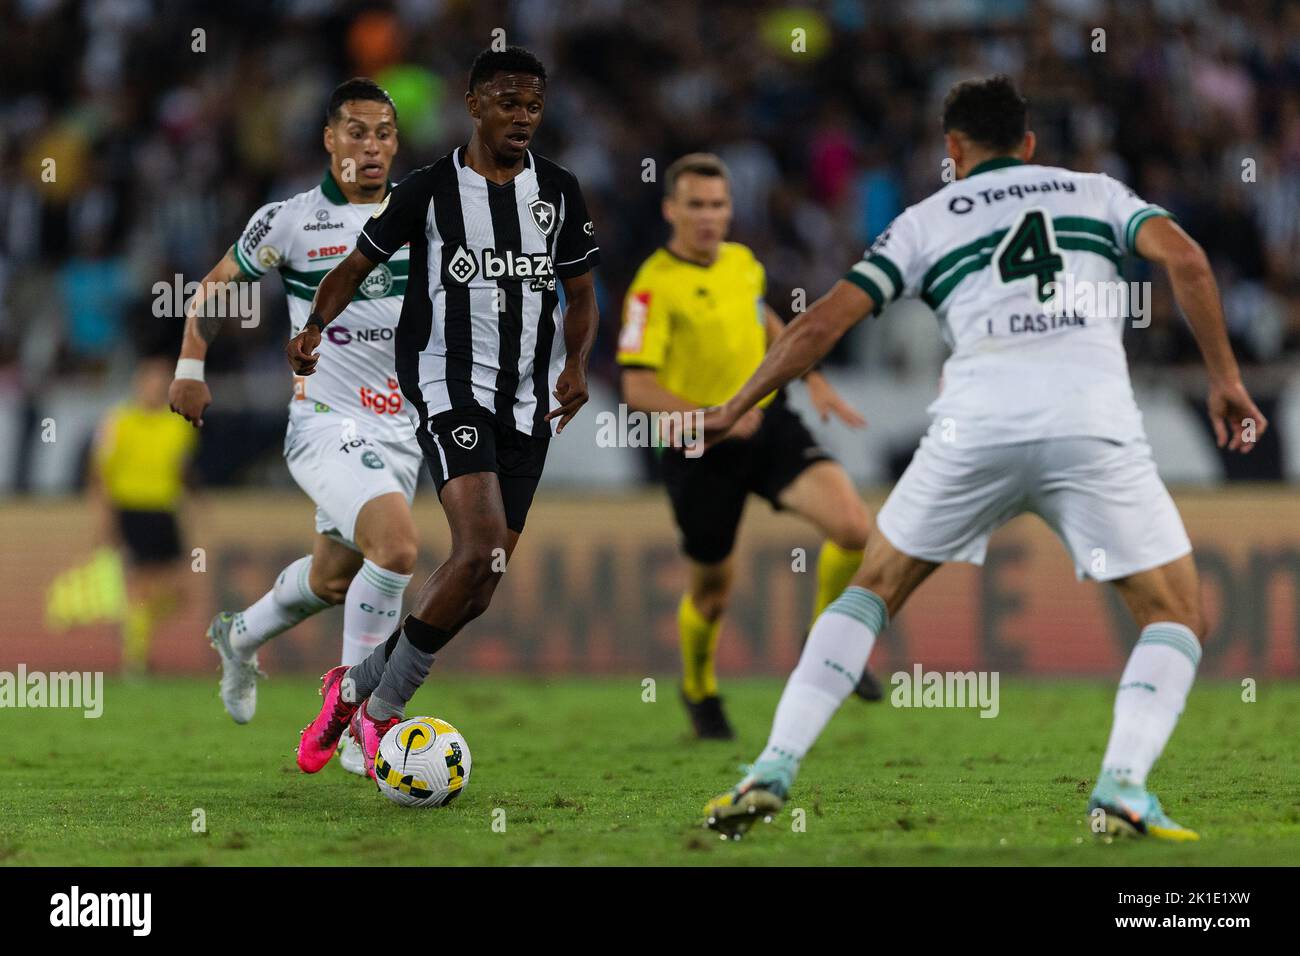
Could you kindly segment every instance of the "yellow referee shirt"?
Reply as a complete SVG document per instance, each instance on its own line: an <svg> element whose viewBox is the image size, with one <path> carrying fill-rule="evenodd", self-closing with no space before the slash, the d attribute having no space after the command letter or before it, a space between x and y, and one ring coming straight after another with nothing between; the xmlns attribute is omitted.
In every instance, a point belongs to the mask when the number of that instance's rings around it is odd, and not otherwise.
<svg viewBox="0 0 1300 956"><path fill-rule="evenodd" d="M184 469L196 443L196 432L189 423L165 407L155 410L124 404L112 410L103 421L96 443L96 462L109 500L115 507L128 510L174 511L182 494Z"/></svg>
<svg viewBox="0 0 1300 956"><path fill-rule="evenodd" d="M641 265L629 289L625 303L617 359L621 365L653 368L662 387L700 406L716 405L728 399L747 381L763 359L767 346L764 300L766 272L746 245L723 242L717 260L709 267L685 260L661 247ZM774 397L775 392L759 403L766 406Z"/></svg>

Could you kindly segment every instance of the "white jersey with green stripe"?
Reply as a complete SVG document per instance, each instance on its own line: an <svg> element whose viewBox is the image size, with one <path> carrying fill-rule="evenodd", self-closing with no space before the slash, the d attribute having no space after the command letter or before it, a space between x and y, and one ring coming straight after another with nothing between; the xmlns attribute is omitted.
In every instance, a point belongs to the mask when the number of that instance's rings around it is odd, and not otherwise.
<svg viewBox="0 0 1300 956"><path fill-rule="evenodd" d="M311 377L295 376L290 409L290 423L305 425L332 412L354 420L358 435L386 441L408 441L414 439L414 425L398 383L394 365L394 341L407 282L409 250L405 246L371 272L346 309L324 331L319 349L320 361ZM265 205L255 213L232 249L242 272L257 278L274 269L280 272L286 293L293 336L304 328L317 286L326 274L353 249L357 235L383 203L349 204L329 171L320 185L283 201Z"/></svg>
<svg viewBox="0 0 1300 956"><path fill-rule="evenodd" d="M1007 158L989 161L900 214L845 277L869 293L881 308L899 297L919 297L935 311L951 354L944 366L940 395L928 410L946 440L969 447L1079 436L1125 441L1144 437L1141 415L1134 400L1122 339L1132 300L1119 272L1123 255L1133 253L1137 229L1148 217L1169 215L1108 176L1024 163Z"/></svg>

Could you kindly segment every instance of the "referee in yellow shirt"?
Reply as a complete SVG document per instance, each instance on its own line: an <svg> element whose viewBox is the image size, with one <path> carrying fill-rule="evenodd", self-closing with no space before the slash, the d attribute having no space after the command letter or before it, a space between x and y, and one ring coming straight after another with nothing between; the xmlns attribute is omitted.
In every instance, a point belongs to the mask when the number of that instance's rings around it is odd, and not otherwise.
<svg viewBox="0 0 1300 956"><path fill-rule="evenodd" d="M173 368L166 357L151 356L140 359L134 375L132 398L107 412L96 434L90 492L99 507L105 540L120 546L127 564L127 608L122 624L124 674L139 675L147 669L149 649L156 626L179 606L186 585L178 513L185 488L185 473L197 444L195 429L170 411L167 396Z"/></svg>
<svg viewBox="0 0 1300 956"><path fill-rule="evenodd" d="M662 470L689 567L689 586L679 605L678 619L683 658L683 698L698 738L728 739L734 736L719 699L714 664L721 619L727 605L733 574L731 554L745 501L751 492L810 521L826 537L817 562L818 583L813 619L846 587L858 567L872 521L844 469L822 449L779 392L772 394L742 420L728 440L693 459L678 449L664 449ZM696 153L680 158L666 170L663 215L673 228L668 243L643 262L627 294L619 343L623 398L630 409L648 412L688 411L723 402L752 374L784 324L764 301L765 270L746 246L725 241L732 215L728 170L713 154ZM854 428L866 424L815 370L803 378L823 422L833 414ZM868 670L857 688L861 697L880 700L880 687Z"/></svg>

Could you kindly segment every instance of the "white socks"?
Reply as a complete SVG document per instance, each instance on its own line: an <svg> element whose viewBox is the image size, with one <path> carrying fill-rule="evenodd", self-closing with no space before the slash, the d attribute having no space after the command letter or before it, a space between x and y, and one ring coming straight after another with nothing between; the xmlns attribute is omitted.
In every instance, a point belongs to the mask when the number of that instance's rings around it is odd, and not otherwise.
<svg viewBox="0 0 1300 956"><path fill-rule="evenodd" d="M872 591L854 586L846 589L815 621L797 666L790 676L777 708L769 740L760 758L801 761L841 703L852 693L863 671L877 636L887 624L887 611L883 600Z"/></svg>
<svg viewBox="0 0 1300 956"><path fill-rule="evenodd" d="M386 640L398 624L403 594L411 578L410 574L398 574L365 560L349 586L344 605L344 637L342 663L350 666L363 660L376 645ZM249 658L263 643L331 605L313 593L307 583L313 558L309 555L296 560L282 571L272 589L250 607L236 615L232 625L231 644L237 653Z"/></svg>
<svg viewBox="0 0 1300 956"><path fill-rule="evenodd" d="M295 560L281 572L273 588L247 609L235 615L230 638L233 650L248 658L266 641L329 606L327 602L313 593L307 583L313 557L308 555Z"/></svg>
<svg viewBox="0 0 1300 956"><path fill-rule="evenodd" d="M1142 787L1152 766L1163 750L1184 707L1201 655L1201 647L1194 633L1184 625L1160 621L1144 628L1122 674L1114 706L1114 723L1102 763L1102 771L1122 782Z"/></svg>
<svg viewBox="0 0 1300 956"><path fill-rule="evenodd" d="M777 708L771 733L760 760L801 761L843 701L852 693L878 636L887 624L887 611L882 598L867 589L849 586L816 620L799 662L788 681ZM1182 712L1201 656L1201 647L1194 633L1184 625L1159 621L1144 628L1123 672L1114 707L1114 724L1101 769L1123 783L1144 787L1147 775L1164 748Z"/></svg>
<svg viewBox="0 0 1300 956"><path fill-rule="evenodd" d="M411 574L401 574L383 568L366 559L349 586L344 605L344 634L342 664L352 666L364 660L377 645L387 640L399 623L403 594L411 578Z"/></svg>

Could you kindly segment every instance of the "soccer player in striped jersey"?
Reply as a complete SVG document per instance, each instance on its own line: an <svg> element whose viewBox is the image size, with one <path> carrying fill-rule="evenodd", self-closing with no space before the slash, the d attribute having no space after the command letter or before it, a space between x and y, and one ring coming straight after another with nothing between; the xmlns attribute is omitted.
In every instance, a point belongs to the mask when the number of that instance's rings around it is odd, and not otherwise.
<svg viewBox="0 0 1300 956"><path fill-rule="evenodd" d="M1208 411L1219 445L1246 454L1268 425L1244 387L1226 332L1214 277L1203 250L1163 211L1107 176L1032 164L1035 136L1026 130L1026 103L1008 77L958 83L945 100L942 129L958 179L899 215L858 264L804 315L791 323L749 382L703 421L706 440L726 434L760 398L810 367L853 325L900 296L919 296L934 309L951 350L930 430L881 510L854 583L819 618L779 703L767 745L740 784L705 807L709 825L733 836L782 807L804 756L847 694L879 635L915 589L945 561L982 563L990 533L1017 514L1036 513L1052 527L1074 559L1078 576L1113 583L1142 632L1121 675L1110 736L1088 810L1107 832L1181 841L1199 837L1171 819L1146 786L1148 774L1171 736L1193 681L1205 632L1192 548L1176 508L1157 473L1131 388L1122 340L1128 310L1103 308L1105 284L1117 281L1122 256L1131 252L1164 267L1209 371Z"/></svg>
<svg viewBox="0 0 1300 956"><path fill-rule="evenodd" d="M746 500L752 493L807 520L826 536L818 557L814 618L846 587L859 564L872 519L843 467L821 448L796 413L789 408L782 390L764 398L727 442L695 458L678 449L663 449L662 473L689 568L688 586L678 606L678 625L683 665L682 697L697 737L726 740L734 736L718 693L714 659L733 574L732 551ZM630 408L646 412L679 412L724 401L748 378L784 325L765 300L765 270L746 246L725 240L731 221L730 179L725 165L713 154L695 153L677 159L666 171L663 213L673 228L667 243L643 262L628 291L618 352L624 397ZM865 424L815 369L803 377L813 403L825 421L833 414L855 428ZM857 691L866 698L880 700L880 687L865 669Z"/></svg>
<svg viewBox="0 0 1300 956"><path fill-rule="evenodd" d="M219 612L206 635L222 658L221 698L236 723L251 721L256 707L257 649L275 636L331 605L344 604L343 664L358 663L387 637L398 617L417 554L416 531L410 509L422 461L409 412L394 375L394 340L407 280L407 256L404 248L350 297L320 351L328 358L324 373L312 379L294 378L284 453L292 476L316 505L314 550L286 566L267 593L240 613ZM207 300L229 283L255 281L274 268L283 279L294 334L306 323L314 291L330 267L353 248L357 233L389 193L389 170L398 145L396 109L386 92L370 80L359 78L342 83L330 97L323 136L331 164L318 187L258 209L235 244L204 279L187 312L184 342L170 394L171 408L198 427L212 398L203 378L203 360L223 321ZM340 763L350 772L364 774L359 750L347 740Z"/></svg>
<svg viewBox="0 0 1300 956"><path fill-rule="evenodd" d="M418 591L412 610L388 641L358 665L333 669L322 681L323 706L299 741L298 762L307 773L320 768L348 723L362 744L369 773L382 735L402 718L406 704L428 675L434 656L465 625L485 611L521 533L542 472L553 424L558 435L587 400L586 368L598 321L592 272L600 256L579 184L569 171L527 149L542 119L547 73L535 56L520 47L483 51L472 64L465 101L475 129L468 143L400 182L375 212L352 250L320 283L306 327L286 348L295 372L306 377L328 367L332 356L316 350L349 300L377 269L410 244L409 284L397 334L397 373L402 391L419 419L418 437L451 530L451 554ZM562 286L567 307L560 313L558 284Z"/></svg>

